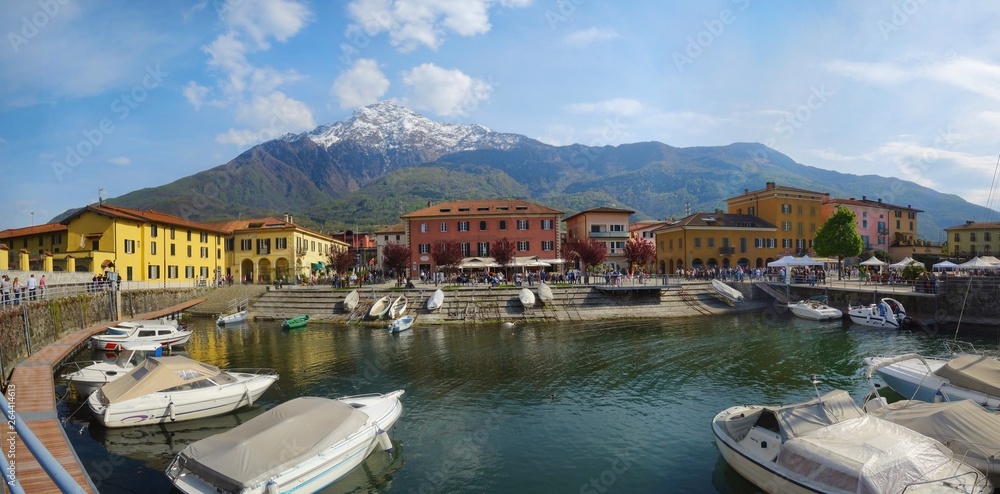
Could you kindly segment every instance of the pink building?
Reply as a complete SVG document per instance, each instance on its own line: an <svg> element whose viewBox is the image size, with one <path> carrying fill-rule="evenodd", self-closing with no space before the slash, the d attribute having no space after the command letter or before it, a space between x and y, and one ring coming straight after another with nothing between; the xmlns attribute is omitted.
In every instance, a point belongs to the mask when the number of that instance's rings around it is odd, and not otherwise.
<svg viewBox="0 0 1000 494"><path fill-rule="evenodd" d="M899 206L883 202L881 198L871 200L864 196L859 200L854 198L830 198L828 194L823 200L822 213L824 221L833 215L839 207L844 207L852 211L857 219L857 230L862 239L865 249L872 249L888 251L891 246L912 244L916 241L917 225L917 214L924 211L907 206Z"/></svg>

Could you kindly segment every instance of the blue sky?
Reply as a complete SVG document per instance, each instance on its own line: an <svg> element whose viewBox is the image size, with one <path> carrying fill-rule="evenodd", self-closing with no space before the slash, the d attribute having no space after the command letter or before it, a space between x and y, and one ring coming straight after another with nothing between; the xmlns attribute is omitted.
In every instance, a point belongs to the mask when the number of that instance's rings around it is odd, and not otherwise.
<svg viewBox="0 0 1000 494"><path fill-rule="evenodd" d="M437 120L484 125L498 131L520 133L548 143L601 145L654 140L681 147L762 141L804 164L851 173L899 177L996 208L990 193L1000 145L1000 30L991 25L1000 13L1000 3L920 0L816 2L740 0L697 1L497 0L358 0L327 2L260 0L141 2L40 0L7 4L0 14L0 32L6 32L0 51L0 193L0 229L40 224L65 210L96 201L99 188L107 198L162 184L225 163L252 145L288 132L296 133L345 118L358 106L385 99L395 100Z"/></svg>

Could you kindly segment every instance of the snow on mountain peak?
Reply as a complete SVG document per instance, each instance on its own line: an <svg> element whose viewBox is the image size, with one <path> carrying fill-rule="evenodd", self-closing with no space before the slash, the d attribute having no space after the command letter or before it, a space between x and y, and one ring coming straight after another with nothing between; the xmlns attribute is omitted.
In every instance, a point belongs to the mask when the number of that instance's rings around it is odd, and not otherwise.
<svg viewBox="0 0 1000 494"><path fill-rule="evenodd" d="M508 149L524 139L521 135L498 133L478 124L466 125L434 121L419 114L410 109L388 101L381 101L374 104L359 108L348 119L319 127L309 132L283 138L289 141L295 141L306 138L325 148L347 141L376 150L415 150L425 155L426 159L433 160L445 154L461 151L481 149Z"/></svg>

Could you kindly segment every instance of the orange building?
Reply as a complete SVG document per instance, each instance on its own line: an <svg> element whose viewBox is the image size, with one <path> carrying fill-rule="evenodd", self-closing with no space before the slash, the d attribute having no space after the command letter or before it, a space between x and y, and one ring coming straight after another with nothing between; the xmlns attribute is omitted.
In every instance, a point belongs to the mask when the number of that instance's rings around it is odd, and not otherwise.
<svg viewBox="0 0 1000 494"><path fill-rule="evenodd" d="M800 256L808 254L814 255L813 242L816 233L825 220L822 214L823 201L827 194L820 192L777 185L773 182L767 182L764 189L752 191L744 189L744 194L726 200L729 214L756 216L774 225L777 229L777 238L780 254Z"/></svg>
<svg viewBox="0 0 1000 494"><path fill-rule="evenodd" d="M560 247L559 220L563 213L547 207L520 200L483 200L479 201L458 201L446 202L424 208L401 216L406 229L404 236L412 253L411 273L436 271L437 267L430 254L432 246L437 242L458 241L465 257L490 257L490 247L493 242L505 237L516 245L515 255L519 257L536 256L542 259L554 259L559 257Z"/></svg>
<svg viewBox="0 0 1000 494"><path fill-rule="evenodd" d="M625 245L629 238L629 218L635 211L606 207L598 207L579 212L562 220L566 225L566 236L567 242L596 240L603 242L607 247L607 259L606 263L617 269L629 267L624 255Z"/></svg>
<svg viewBox="0 0 1000 494"><path fill-rule="evenodd" d="M718 210L714 213L696 213L661 227L654 232L657 256L657 271L662 274L673 274L679 269L704 268L727 268L739 266L752 268L765 267L767 263L776 259L779 252L776 227L756 216L745 214L726 214Z"/></svg>

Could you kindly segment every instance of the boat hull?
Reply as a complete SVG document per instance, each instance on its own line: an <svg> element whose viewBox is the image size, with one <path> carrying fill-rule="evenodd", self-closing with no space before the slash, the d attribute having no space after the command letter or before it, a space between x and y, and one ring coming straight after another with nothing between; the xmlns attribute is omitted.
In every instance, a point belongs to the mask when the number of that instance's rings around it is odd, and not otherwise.
<svg viewBox="0 0 1000 494"><path fill-rule="evenodd" d="M804 307L798 304L789 304L789 308L793 315L804 319L817 321L834 320L843 318L843 314L840 310L825 306L818 308Z"/></svg>
<svg viewBox="0 0 1000 494"><path fill-rule="evenodd" d="M166 347L181 346L187 343L190 338L191 332L184 330L180 330L168 337L138 337L122 338L115 335L95 335L91 337L92 346L97 349L111 351L117 351L121 350L123 344L130 343L154 343Z"/></svg>
<svg viewBox="0 0 1000 494"><path fill-rule="evenodd" d="M519 300L522 306L527 309L533 307L535 304L535 297L533 293L527 288L522 288L519 294Z"/></svg>
<svg viewBox="0 0 1000 494"><path fill-rule="evenodd" d="M720 413L713 422L713 431L718 449L729 466L742 476L764 491L773 494L780 494L819 493L824 491L795 481L766 466L774 463L754 459L740 451L739 446L720 429L718 423L723 414L729 415L733 409L729 409Z"/></svg>
<svg viewBox="0 0 1000 494"><path fill-rule="evenodd" d="M217 324L220 325L234 324L247 321L248 315L248 311L244 310L225 316L221 317L217 319Z"/></svg>
<svg viewBox="0 0 1000 494"><path fill-rule="evenodd" d="M274 374L251 374L236 372L229 372L237 381L226 385L175 392L157 392L135 399L104 405L98 397L99 393L92 394L88 400L88 407L101 424L109 428L127 427L198 419L228 413L244 406L252 405L279 377Z"/></svg>
<svg viewBox="0 0 1000 494"><path fill-rule="evenodd" d="M443 305L444 297L444 293L441 289L437 289L428 299L426 307L429 312L434 311L438 309Z"/></svg>
<svg viewBox="0 0 1000 494"><path fill-rule="evenodd" d="M887 385L904 398L928 402L943 401L957 401L965 399L972 400L987 408L996 409L1000 408L1000 397L953 385L946 379L937 376L934 372L944 366L946 361L941 359L925 358L927 365L922 364L919 359L904 360L878 369L875 372ZM880 358L866 358L865 362L870 366L878 365Z"/></svg>

